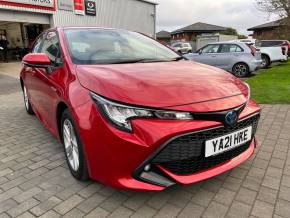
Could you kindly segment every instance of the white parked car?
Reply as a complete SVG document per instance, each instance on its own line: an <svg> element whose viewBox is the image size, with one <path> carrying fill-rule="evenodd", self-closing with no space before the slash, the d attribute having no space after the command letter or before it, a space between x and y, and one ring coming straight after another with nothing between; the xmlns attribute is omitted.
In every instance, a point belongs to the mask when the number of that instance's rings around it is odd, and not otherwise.
<svg viewBox="0 0 290 218"><path fill-rule="evenodd" d="M261 47L261 42L258 40L252 39L254 40L248 39L244 39L242 40L238 40L241 42L245 42L243 43L254 45L259 49L261 53L262 63L261 68L266 68L270 66L272 62L274 62L287 61L288 57L287 54L283 54L284 52L282 48L283 47L272 46L274 47Z"/></svg>
<svg viewBox="0 0 290 218"><path fill-rule="evenodd" d="M192 51L192 45L191 47L190 43L180 42L179 42L172 44L171 47L173 50L179 53L184 54L191 53Z"/></svg>

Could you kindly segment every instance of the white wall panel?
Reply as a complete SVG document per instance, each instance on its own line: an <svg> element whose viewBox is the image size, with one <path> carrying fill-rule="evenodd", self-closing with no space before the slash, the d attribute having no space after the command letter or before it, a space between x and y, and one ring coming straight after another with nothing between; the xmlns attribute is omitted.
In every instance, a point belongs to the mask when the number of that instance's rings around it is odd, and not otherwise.
<svg viewBox="0 0 290 218"><path fill-rule="evenodd" d="M53 21L53 26L98 26L105 27L122 28L142 32L154 36L155 34L155 5L150 3L145 2L136 0L96 0L96 6L97 16L88 16L76 15L71 11L66 11L58 10L54 12Z"/></svg>
<svg viewBox="0 0 290 218"><path fill-rule="evenodd" d="M97 12L96 16L81 15L77 15L72 11L57 10L53 11L29 8L3 5L0 5L0 20L7 21L40 23L47 24L48 22L53 26L93 26L106 27L121 28L141 32L153 36L155 35L155 9L156 5L142 0L95 0ZM67 0L72 1L74 0Z"/></svg>

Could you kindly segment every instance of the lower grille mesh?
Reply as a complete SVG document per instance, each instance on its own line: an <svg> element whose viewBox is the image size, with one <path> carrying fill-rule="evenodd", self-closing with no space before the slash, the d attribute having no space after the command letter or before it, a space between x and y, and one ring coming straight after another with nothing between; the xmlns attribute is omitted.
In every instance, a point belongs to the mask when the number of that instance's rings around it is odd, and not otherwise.
<svg viewBox="0 0 290 218"><path fill-rule="evenodd" d="M204 131L181 136L175 139L168 143L164 149L153 159L152 163L161 165L172 172L176 174L183 175L190 174L207 169L232 159L247 150L250 146L250 142L238 147L223 153L216 156L205 158L205 141L214 138L222 136L247 127L253 125L253 132L252 139L256 132L258 124L259 119L259 115L256 115L241 121L231 128L222 127Z"/></svg>

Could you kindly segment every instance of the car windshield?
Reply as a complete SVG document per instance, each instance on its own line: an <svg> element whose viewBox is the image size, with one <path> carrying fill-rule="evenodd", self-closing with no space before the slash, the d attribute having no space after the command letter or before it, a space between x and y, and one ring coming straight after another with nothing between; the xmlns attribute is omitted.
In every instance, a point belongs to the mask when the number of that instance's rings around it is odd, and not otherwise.
<svg viewBox="0 0 290 218"><path fill-rule="evenodd" d="M181 44L177 43L179 44L173 44L172 47L181 47Z"/></svg>
<svg viewBox="0 0 290 218"><path fill-rule="evenodd" d="M102 29L97 29L89 28L87 29L66 29L65 34L71 57L75 64L110 64L133 63L161 62L166 61L176 61L183 58L165 46L150 38L138 33L124 30Z"/></svg>

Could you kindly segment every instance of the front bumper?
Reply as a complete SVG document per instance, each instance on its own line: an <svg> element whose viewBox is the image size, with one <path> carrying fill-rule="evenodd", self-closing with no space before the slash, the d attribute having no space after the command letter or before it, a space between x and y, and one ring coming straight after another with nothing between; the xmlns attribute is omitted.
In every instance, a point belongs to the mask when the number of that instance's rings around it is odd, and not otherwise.
<svg viewBox="0 0 290 218"><path fill-rule="evenodd" d="M256 139L253 139L248 149L244 152L232 159L223 163L216 165L216 166L200 172L189 175L186 175L182 176L176 175L164 168L161 169L167 174L174 180L181 184L189 184L198 182L207 179L211 178L227 171L239 165L250 158L253 155L255 147L257 146Z"/></svg>
<svg viewBox="0 0 290 218"><path fill-rule="evenodd" d="M235 167L249 158L253 153L256 143L254 138L245 151L231 159L205 169L192 173L182 175L175 173L162 165L154 164L150 169L146 169L146 166L151 164L152 157L156 156L156 152L171 139L181 135L213 128L218 128L224 126L220 122L208 120L172 121L149 119L137 119L131 122L135 131L132 134L120 131L111 126L99 113L97 108L94 102L90 101L75 110L74 113L79 125L79 130L81 138L85 148L89 171L91 178L116 188L126 189L159 191L175 183L188 184L210 178ZM244 119L260 112L260 108L252 101L240 113L239 119ZM151 170L155 174L145 175L145 179L140 177L142 173L150 173Z"/></svg>
<svg viewBox="0 0 290 218"><path fill-rule="evenodd" d="M153 181L154 184L158 184L164 186L170 186L177 182L179 183L186 184L198 181L207 178L206 174L210 175L210 177L215 176L215 172L225 172L219 168L226 169L230 169L230 167L239 163L236 158L240 156L239 160L243 159L248 155L243 155L251 153L253 146L253 141L255 145L254 135L257 129L260 114L255 114L240 120L234 127L220 127L202 130L195 132L189 133L175 137L164 144L140 166L134 175L135 178L147 182ZM248 127L252 126L253 131L251 136L252 140L226 152L213 156L205 157L205 140L216 138ZM230 161L229 167L223 167Z"/></svg>

